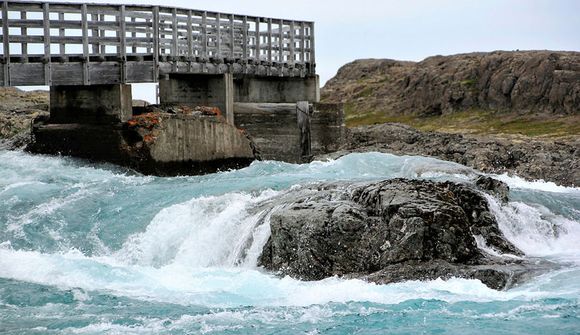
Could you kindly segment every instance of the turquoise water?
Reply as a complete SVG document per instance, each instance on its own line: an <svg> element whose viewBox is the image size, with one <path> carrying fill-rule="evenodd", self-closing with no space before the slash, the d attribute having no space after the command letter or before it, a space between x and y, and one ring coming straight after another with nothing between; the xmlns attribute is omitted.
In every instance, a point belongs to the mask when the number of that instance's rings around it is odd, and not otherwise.
<svg viewBox="0 0 580 335"><path fill-rule="evenodd" d="M580 190L543 182L531 182L509 176L496 176L511 185L511 203L502 206L490 196L491 207L505 235L527 254L560 262L561 268L508 291L493 291L477 281L460 279L409 282L380 286L359 281L331 278L318 282L304 282L272 276L256 266L257 257L269 234L268 226L256 218L268 214L259 211L258 204L296 185L325 181L348 180L373 180L400 177L470 182L475 175L473 171L460 165L422 157L401 157L377 153L353 154L335 161L296 165L274 162L257 162L246 169L196 177L161 178L144 176L109 165L95 165L68 158L34 156L19 152L0 151L0 334L9 334L415 334L575 334L580 332Z"/></svg>

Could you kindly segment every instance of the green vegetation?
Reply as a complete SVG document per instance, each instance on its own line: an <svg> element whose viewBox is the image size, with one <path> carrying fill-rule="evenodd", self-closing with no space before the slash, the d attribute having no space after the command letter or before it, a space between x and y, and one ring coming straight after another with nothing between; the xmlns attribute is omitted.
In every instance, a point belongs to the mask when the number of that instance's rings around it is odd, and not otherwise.
<svg viewBox="0 0 580 335"><path fill-rule="evenodd" d="M580 135L580 115L571 116L519 115L512 113L503 113L492 111L474 109L440 116L424 117L419 117L411 115L401 115L393 116L383 112L372 112L361 114L352 115L353 106L346 105L345 109L347 126L352 127L382 123L399 123L406 124L420 130L483 135L490 134L524 135L534 137L544 137L553 138Z"/></svg>

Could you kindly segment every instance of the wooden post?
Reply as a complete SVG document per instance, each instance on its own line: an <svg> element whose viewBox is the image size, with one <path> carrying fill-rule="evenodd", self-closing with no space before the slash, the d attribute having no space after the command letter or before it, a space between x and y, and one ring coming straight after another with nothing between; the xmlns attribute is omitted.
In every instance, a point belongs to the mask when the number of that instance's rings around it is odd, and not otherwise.
<svg viewBox="0 0 580 335"><path fill-rule="evenodd" d="M94 42L93 41L92 48L92 53L97 55L100 54L100 50L99 43L95 42L98 38L99 34L99 31L96 27L91 30L91 34ZM98 14L91 14L91 21L98 26L99 18ZM64 29L62 29L62 33L61 37L64 37ZM64 21L64 14L62 13L63 15L61 21ZM61 14L60 12L59 15ZM63 48L64 50L64 45Z"/></svg>
<svg viewBox="0 0 580 335"><path fill-rule="evenodd" d="M261 48L261 42L260 23L260 18L256 18L255 23L256 27L255 28L255 56L256 64L260 64Z"/></svg>
<svg viewBox="0 0 580 335"><path fill-rule="evenodd" d="M4 64L4 86L10 86L10 52L9 33L8 10L8 2L3 0L2 6L3 38Z"/></svg>
<svg viewBox="0 0 580 335"><path fill-rule="evenodd" d="M279 46L278 61L281 63L285 62L284 61L284 28L283 30L284 25L284 21L282 20L280 20L279 27ZM280 73L281 75L281 70Z"/></svg>
<svg viewBox="0 0 580 335"><path fill-rule="evenodd" d="M159 20L159 6L154 6L153 9L153 49L154 71L154 76L153 81L157 83L159 76Z"/></svg>
<svg viewBox="0 0 580 335"><path fill-rule="evenodd" d="M126 61L127 59L126 50L126 6L121 4L120 8L119 19L119 26L120 32L119 36L120 40L120 46L121 68L121 82L126 84L127 78L127 70L126 65L127 67Z"/></svg>
<svg viewBox="0 0 580 335"><path fill-rule="evenodd" d="M217 27L217 58L221 58L221 18L220 13L217 13L216 17Z"/></svg>
<svg viewBox="0 0 580 335"><path fill-rule="evenodd" d="M44 39L43 37L44 43L44 51L45 63L44 67L45 85L51 86L52 82L51 77L51 61L50 38L50 17L49 4L44 2L43 7L43 15Z"/></svg>
<svg viewBox="0 0 580 335"><path fill-rule="evenodd" d="M172 14L172 41L171 54L173 59L172 66L172 71L176 72L178 71L178 67L177 58L179 54L178 45L178 34L177 13L177 9L173 7Z"/></svg>
<svg viewBox="0 0 580 335"><path fill-rule="evenodd" d="M234 14L231 14L230 19L230 56L233 60L235 57L235 43L234 20Z"/></svg>
<svg viewBox="0 0 580 335"><path fill-rule="evenodd" d="M28 53L28 47L27 42L22 42L21 45L21 52L23 57L26 57ZM23 37L27 37L27 29L26 27L22 27L21 30L21 34ZM21 11L20 15L22 20L26 20L27 16L27 12L25 11Z"/></svg>
<svg viewBox="0 0 580 335"><path fill-rule="evenodd" d="M136 29L136 19L135 17L131 17L132 28L133 30ZM137 54L137 47L133 45L131 49L132 54ZM134 39L135 39L137 35L135 31L134 30L131 34L132 40L133 38L133 43L135 43Z"/></svg>
<svg viewBox="0 0 580 335"><path fill-rule="evenodd" d="M242 59L245 65L247 63L248 53L248 29L247 16L244 16L243 19L242 40Z"/></svg>
<svg viewBox="0 0 580 335"><path fill-rule="evenodd" d="M81 11L82 38L83 44L83 85L90 85L90 81L89 62L90 60L88 40L88 27L87 8L87 4L82 4Z"/></svg>
<svg viewBox="0 0 580 335"><path fill-rule="evenodd" d="M106 44L100 44L99 42L100 53L102 56L106 55ZM99 37L105 37L106 33L105 34L105 30L98 29L99 33ZM100 14L99 17L99 22L105 22L105 16L104 14Z"/></svg>
<svg viewBox="0 0 580 335"><path fill-rule="evenodd" d="M315 70L315 41L314 26L314 22L311 22L310 37L310 66L311 66L310 70L310 74L313 74Z"/></svg>
<svg viewBox="0 0 580 335"><path fill-rule="evenodd" d="M207 12L204 11L202 14L202 23L201 27L202 33L202 57L206 60L208 59L207 48Z"/></svg>
<svg viewBox="0 0 580 335"><path fill-rule="evenodd" d="M151 19L146 19L146 30L147 28L146 38L150 40L151 36L150 30L152 30L153 30L153 27L150 29L149 25L151 24ZM147 43L148 47L146 49L146 53L148 54L152 53L151 45L155 43L153 42L152 44L149 40Z"/></svg>
<svg viewBox="0 0 580 335"><path fill-rule="evenodd" d="M271 65L272 62L272 18L268 19L268 61Z"/></svg>
<svg viewBox="0 0 580 335"><path fill-rule="evenodd" d="M61 56L64 56L66 52L65 47L66 49L66 45L63 41L59 45L59 52ZM58 18L60 22L61 25L65 19L64 12L59 12L58 14ZM64 38L65 36L65 30L64 28L60 28L59 31L59 37L61 38L61 42Z"/></svg>
<svg viewBox="0 0 580 335"><path fill-rule="evenodd" d="M294 64L295 60L295 25L294 21L291 21L290 24L290 41L289 62L290 64Z"/></svg>
<svg viewBox="0 0 580 335"><path fill-rule="evenodd" d="M306 60L305 57L305 29L304 22L300 22L300 47L299 45L300 51L300 61L303 65L304 64Z"/></svg>
<svg viewBox="0 0 580 335"><path fill-rule="evenodd" d="M192 20L192 10L188 10L187 19L187 45L188 67L188 71L191 72L192 70L193 47L193 41Z"/></svg>

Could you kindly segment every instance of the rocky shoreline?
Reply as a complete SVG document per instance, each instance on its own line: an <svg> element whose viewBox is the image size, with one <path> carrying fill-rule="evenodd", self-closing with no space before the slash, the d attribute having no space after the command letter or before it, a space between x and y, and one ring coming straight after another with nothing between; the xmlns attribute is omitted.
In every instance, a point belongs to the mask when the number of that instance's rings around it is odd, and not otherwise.
<svg viewBox="0 0 580 335"><path fill-rule="evenodd" d="M316 160L334 159L352 152L382 152L403 155L409 155L430 156L468 166L485 173L498 174L506 173L531 180L542 180L552 182L563 186L580 187L580 138L553 140L543 140L526 137L516 138L502 138L495 136L472 136L434 132L423 132L406 125L393 123L386 123L369 126L362 126L348 129L347 135L341 150L332 154L317 156Z"/></svg>

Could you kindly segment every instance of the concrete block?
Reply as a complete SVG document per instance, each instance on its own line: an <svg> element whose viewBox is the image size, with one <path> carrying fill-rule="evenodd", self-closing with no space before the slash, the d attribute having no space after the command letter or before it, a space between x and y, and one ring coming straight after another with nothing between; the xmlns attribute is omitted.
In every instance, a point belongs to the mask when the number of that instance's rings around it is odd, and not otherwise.
<svg viewBox="0 0 580 335"><path fill-rule="evenodd" d="M233 76L229 73L215 75L211 74L171 74L167 79L159 81L159 95L161 104L174 105L205 106L218 107L222 112L228 123L233 124L234 120L233 106L234 102L233 83Z"/></svg>
<svg viewBox="0 0 580 335"><path fill-rule="evenodd" d="M85 124L108 124L128 121L132 116L132 97L131 86L126 84L114 84L110 85L70 86L50 86L50 122L58 124L68 124L72 123Z"/></svg>
<svg viewBox="0 0 580 335"><path fill-rule="evenodd" d="M302 78L298 77L269 77L249 76L245 75L234 79L234 99L236 103L296 103L300 101L318 102L320 99L319 76L314 76Z"/></svg>

